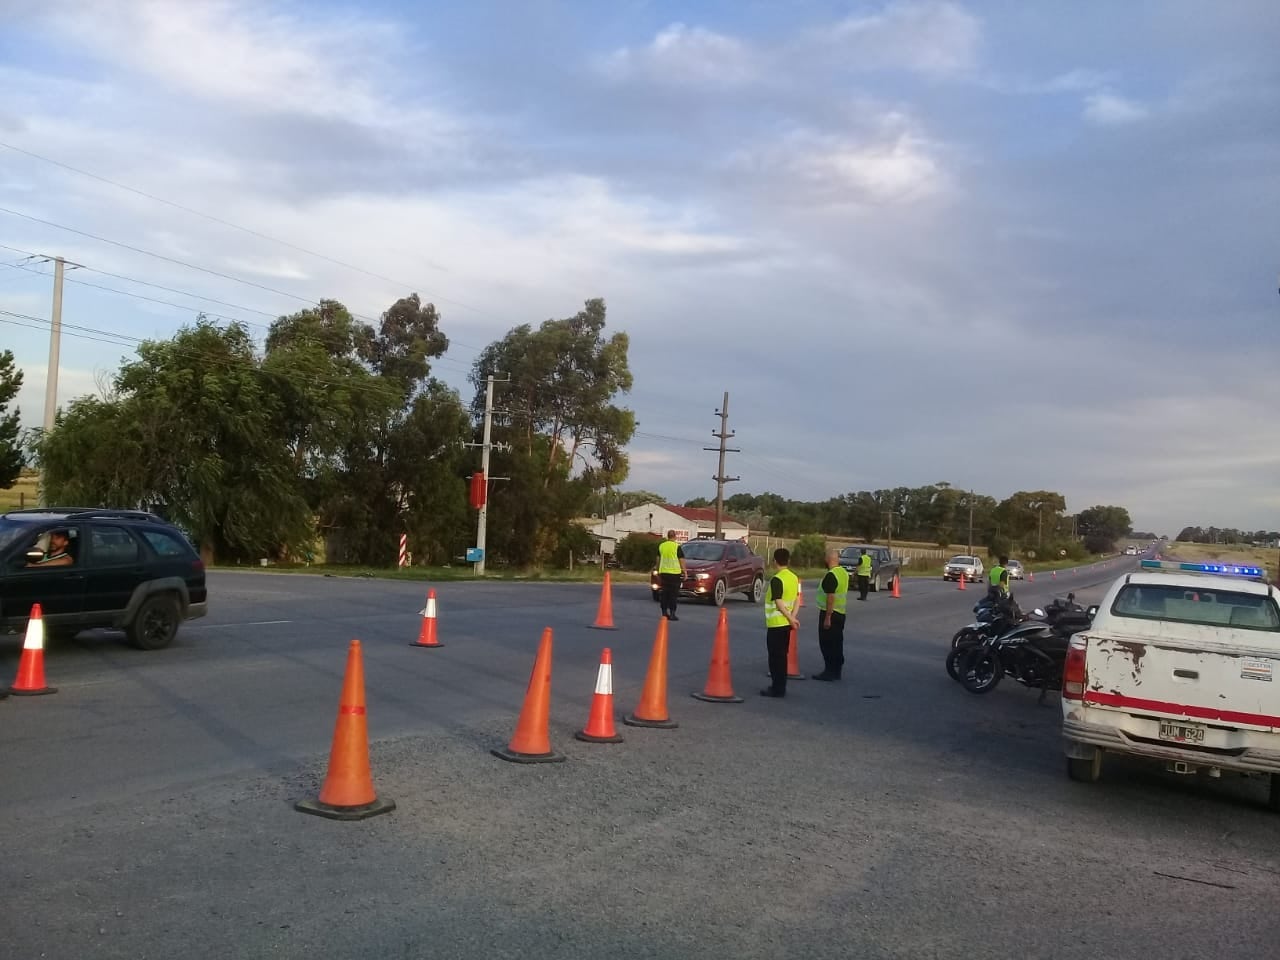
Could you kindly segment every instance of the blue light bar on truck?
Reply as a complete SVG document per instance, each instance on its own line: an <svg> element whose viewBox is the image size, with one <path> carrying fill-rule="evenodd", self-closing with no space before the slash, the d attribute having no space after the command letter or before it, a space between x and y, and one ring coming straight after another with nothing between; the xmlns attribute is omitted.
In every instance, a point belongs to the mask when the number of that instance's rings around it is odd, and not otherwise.
<svg viewBox="0 0 1280 960"><path fill-rule="evenodd" d="M1264 569L1260 567L1240 565L1150 560L1142 560L1140 566L1145 569L1170 570L1174 571L1248 577L1259 577L1264 576Z"/></svg>

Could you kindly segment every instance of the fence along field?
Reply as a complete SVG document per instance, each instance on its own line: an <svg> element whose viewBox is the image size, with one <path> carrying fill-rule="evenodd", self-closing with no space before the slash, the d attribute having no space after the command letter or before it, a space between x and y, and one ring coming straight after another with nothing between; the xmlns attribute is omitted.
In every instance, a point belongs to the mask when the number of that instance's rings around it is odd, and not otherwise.
<svg viewBox="0 0 1280 960"><path fill-rule="evenodd" d="M949 547L940 547L936 544L906 541L893 541L891 553L910 559L909 567L939 567L952 557L958 555L975 555L986 560L988 556L987 547L975 545L971 554L967 545L953 545ZM756 553L767 558L779 547L792 548L799 538L776 537L765 535L750 535L747 542ZM887 546L883 540L867 541L844 537L831 537L823 535L827 544L838 549L848 546L861 544Z"/></svg>

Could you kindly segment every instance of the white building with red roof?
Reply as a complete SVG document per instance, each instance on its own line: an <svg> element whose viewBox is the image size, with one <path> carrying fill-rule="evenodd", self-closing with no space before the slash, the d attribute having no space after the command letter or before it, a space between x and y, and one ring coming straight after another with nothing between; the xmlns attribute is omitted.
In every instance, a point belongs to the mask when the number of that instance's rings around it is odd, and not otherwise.
<svg viewBox="0 0 1280 960"><path fill-rule="evenodd" d="M617 541L632 533L644 533L662 537L670 530L675 530L677 540L709 539L715 536L715 507L686 507L654 502L648 502L608 516L594 522L588 530L600 540L602 553L611 554ZM748 526L724 513L721 524L722 539L745 541L749 534Z"/></svg>

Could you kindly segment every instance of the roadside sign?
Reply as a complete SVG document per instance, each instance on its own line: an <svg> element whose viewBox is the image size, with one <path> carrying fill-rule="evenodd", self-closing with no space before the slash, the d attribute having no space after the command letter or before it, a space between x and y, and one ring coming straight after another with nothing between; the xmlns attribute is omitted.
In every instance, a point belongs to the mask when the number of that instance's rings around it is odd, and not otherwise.
<svg viewBox="0 0 1280 960"><path fill-rule="evenodd" d="M484 558L485 552L483 548L473 547L467 548L465 558L468 563L481 562Z"/></svg>

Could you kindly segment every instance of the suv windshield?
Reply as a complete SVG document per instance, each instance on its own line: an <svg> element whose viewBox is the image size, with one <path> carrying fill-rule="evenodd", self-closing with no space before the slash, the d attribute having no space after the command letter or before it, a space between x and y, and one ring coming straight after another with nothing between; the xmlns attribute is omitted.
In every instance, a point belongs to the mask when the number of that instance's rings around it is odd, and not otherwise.
<svg viewBox="0 0 1280 960"><path fill-rule="evenodd" d="M683 544L682 549L685 559L689 560L712 561L718 561L723 558L725 548L723 544L692 541Z"/></svg>
<svg viewBox="0 0 1280 960"><path fill-rule="evenodd" d="M1128 584L1119 591L1110 612L1117 616L1139 619L1172 621L1191 624L1280 632L1280 610L1270 597L1211 588L1205 589L1168 584Z"/></svg>
<svg viewBox="0 0 1280 960"><path fill-rule="evenodd" d="M864 549L870 556L873 552L871 548L857 547L847 547L841 551L840 556L843 559L857 559Z"/></svg>
<svg viewBox="0 0 1280 960"><path fill-rule="evenodd" d="M950 564L961 565L973 565L975 562L975 558L970 556L955 556L949 562Z"/></svg>

